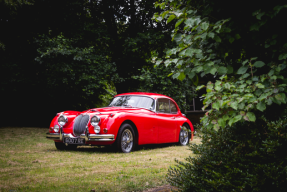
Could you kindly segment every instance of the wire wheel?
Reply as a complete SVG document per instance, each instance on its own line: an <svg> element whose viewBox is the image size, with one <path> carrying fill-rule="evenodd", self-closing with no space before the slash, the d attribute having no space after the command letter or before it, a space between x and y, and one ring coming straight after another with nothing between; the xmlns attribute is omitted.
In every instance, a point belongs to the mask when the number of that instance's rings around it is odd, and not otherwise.
<svg viewBox="0 0 287 192"><path fill-rule="evenodd" d="M131 125L126 123L127 124L124 124L120 127L117 139L117 146L118 150L124 153L128 153L132 151L135 143L134 140L134 131Z"/></svg>
<svg viewBox="0 0 287 192"><path fill-rule="evenodd" d="M123 151L127 153L131 151L133 146L133 135L131 131L129 129L125 129L122 134L121 137L121 145L122 151Z"/></svg>
<svg viewBox="0 0 287 192"><path fill-rule="evenodd" d="M183 146L187 145L189 142L189 135L186 127L184 126L183 125L180 131L179 140L179 144Z"/></svg>

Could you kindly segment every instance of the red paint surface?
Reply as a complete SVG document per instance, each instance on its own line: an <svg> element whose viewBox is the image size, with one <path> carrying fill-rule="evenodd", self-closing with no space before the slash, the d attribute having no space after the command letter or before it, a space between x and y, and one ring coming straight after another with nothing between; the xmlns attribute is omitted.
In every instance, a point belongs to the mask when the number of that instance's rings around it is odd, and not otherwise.
<svg viewBox="0 0 287 192"><path fill-rule="evenodd" d="M154 99L161 98L167 98L174 102L176 105L178 112L177 114L170 114L153 112L149 110L140 108L118 107L113 107L95 108L91 110L87 110L82 112L76 111L65 111L57 114L53 119L50 125L50 128L58 124L57 120L60 114L65 114L68 118L68 123L65 124L63 128L64 133L69 133L73 134L73 126L75 117L83 113L90 115L91 117L95 115L101 117L101 125L100 123L101 131L99 134L105 134L102 129L107 128L107 134L114 134L116 139L119 129L122 124L126 122L132 123L134 126L135 132L138 132L137 137L138 145L148 144L179 142L179 136L180 128L184 123L188 124L193 133L194 129L192 123L185 117L181 114L180 110L174 100L169 97L160 94L152 93L144 93L134 92L130 93L120 94L116 96L131 95L135 95L148 96ZM109 145L114 142L88 142L85 144L100 145ZM88 123L89 133L95 134L93 125L92 127L90 123ZM53 129L49 129L50 132L54 134ZM193 134L190 139L193 140Z"/></svg>

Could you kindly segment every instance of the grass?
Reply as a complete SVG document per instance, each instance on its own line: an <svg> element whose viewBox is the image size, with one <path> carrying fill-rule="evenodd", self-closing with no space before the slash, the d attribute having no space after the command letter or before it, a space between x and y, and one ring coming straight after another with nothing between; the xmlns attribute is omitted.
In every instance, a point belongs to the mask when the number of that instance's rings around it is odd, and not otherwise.
<svg viewBox="0 0 287 192"><path fill-rule="evenodd" d="M148 188L167 184L165 178L168 168L175 164L174 159L182 160L193 153L186 147L178 146L173 144L155 145L147 145L143 146L129 154L117 153L105 147L99 147L83 146L74 151L59 151L55 148L54 141L45 139L45 134L49 129L31 128L0 128L0 133L1 137L0 142L1 149L0 158L0 191L16 192L21 191L89 191L93 190L98 191L142 191ZM193 142L201 142L196 136Z"/></svg>

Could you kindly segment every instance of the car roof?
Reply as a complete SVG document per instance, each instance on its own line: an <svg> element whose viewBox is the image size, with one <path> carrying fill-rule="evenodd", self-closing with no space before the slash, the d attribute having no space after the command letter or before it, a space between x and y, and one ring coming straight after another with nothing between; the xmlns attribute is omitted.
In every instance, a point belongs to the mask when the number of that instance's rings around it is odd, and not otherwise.
<svg viewBox="0 0 287 192"><path fill-rule="evenodd" d="M119 96L130 95L134 95L147 96L155 98L163 97L168 98L172 100L173 100L173 99L165 95L160 94L156 93L140 92L131 92L127 93L124 93L116 95L115 97Z"/></svg>

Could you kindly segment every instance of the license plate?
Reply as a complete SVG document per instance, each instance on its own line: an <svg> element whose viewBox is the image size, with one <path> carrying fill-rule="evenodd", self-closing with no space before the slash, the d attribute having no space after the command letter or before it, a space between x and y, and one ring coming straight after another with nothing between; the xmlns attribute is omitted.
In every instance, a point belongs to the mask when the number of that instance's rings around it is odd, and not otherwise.
<svg viewBox="0 0 287 192"><path fill-rule="evenodd" d="M81 138L65 138L64 143L73 144L85 144L85 140Z"/></svg>

